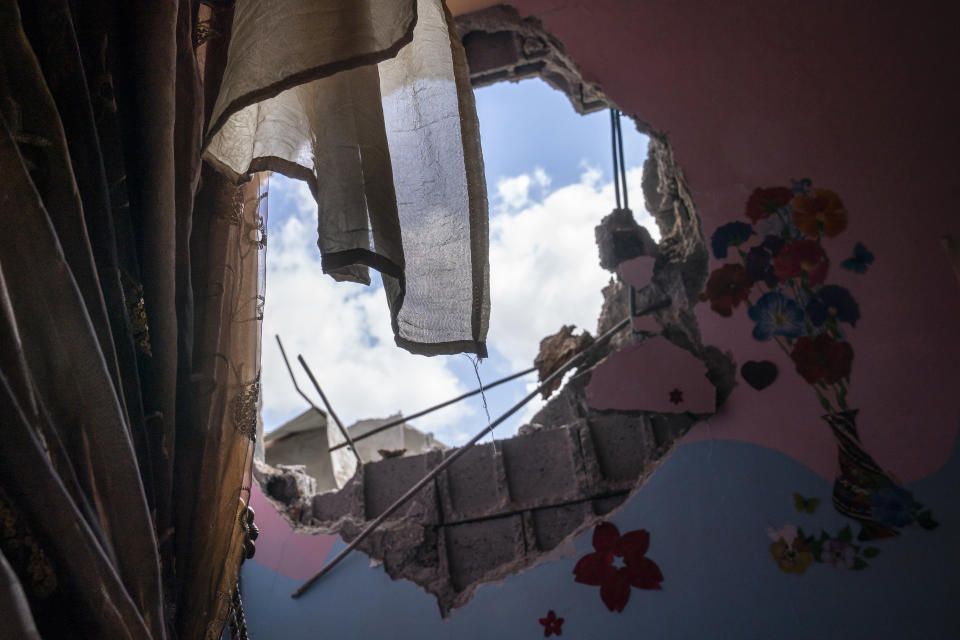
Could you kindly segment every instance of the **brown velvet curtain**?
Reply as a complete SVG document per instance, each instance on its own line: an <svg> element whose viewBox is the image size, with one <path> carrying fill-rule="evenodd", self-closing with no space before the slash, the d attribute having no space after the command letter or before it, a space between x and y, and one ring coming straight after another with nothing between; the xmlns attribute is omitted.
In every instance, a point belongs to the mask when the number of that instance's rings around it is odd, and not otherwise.
<svg viewBox="0 0 960 640"><path fill-rule="evenodd" d="M247 538L240 520L247 503L260 394L260 330L264 304L267 178L260 170L278 168L318 186L337 187L341 175L360 190L340 189L320 218L321 246L331 246L344 219L364 227L331 270L364 275L367 265L384 269L399 344L426 353L484 349L487 309L485 196L476 122L462 51L441 0L241 0L10 0L0 0L0 284L0 638L218 639L228 615ZM298 130L307 135L309 161L269 162L255 150L265 130L243 132L243 118L263 100L325 78L332 95L314 84L294 93L310 124ZM209 148L216 131L232 133L215 144L249 151L249 161L230 172ZM290 68L255 61L271 50L303 52ZM332 21L328 41L297 16L315 8L320 25ZM344 132L366 157L336 156ZM355 128L336 132L322 129L326 113ZM249 77L249 60L278 76ZM213 166L201 162L205 133ZM236 46L236 33L261 47Z"/></svg>
<svg viewBox="0 0 960 640"><path fill-rule="evenodd" d="M0 241L0 638L219 638L236 581L245 536L237 518L249 496L249 471L259 398L259 352L267 182L259 176L239 187L200 166L201 135L222 73L232 8L202 8L206 22L199 24L200 5L188 1L0 0L0 202L8 231ZM196 49L210 49L201 68Z"/></svg>

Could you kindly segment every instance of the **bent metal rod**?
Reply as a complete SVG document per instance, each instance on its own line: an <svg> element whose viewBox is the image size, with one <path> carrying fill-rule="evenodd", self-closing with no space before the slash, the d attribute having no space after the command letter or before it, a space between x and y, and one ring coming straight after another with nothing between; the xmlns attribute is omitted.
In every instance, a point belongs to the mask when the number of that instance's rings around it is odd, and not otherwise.
<svg viewBox="0 0 960 640"><path fill-rule="evenodd" d="M385 521L438 475L451 465L497 426L520 409L551 383L584 360L586 355L630 323L632 318L628 316L597 338L595 342L573 357L551 374L533 391L482 430L463 446L456 450L400 497L375 519L351 542L324 567L292 593L291 597L296 598L301 595L342 560ZM648 311L644 310L640 315Z"/></svg>

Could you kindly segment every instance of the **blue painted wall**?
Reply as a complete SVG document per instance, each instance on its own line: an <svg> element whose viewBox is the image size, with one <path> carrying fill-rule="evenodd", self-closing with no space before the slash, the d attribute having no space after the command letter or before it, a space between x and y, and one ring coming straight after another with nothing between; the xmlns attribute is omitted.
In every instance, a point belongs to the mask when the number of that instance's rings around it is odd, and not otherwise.
<svg viewBox="0 0 960 640"><path fill-rule="evenodd" d="M259 639L390 638L513 639L543 637L544 627L537 621L551 610L564 619L563 638L729 638L734 639L809 638L960 638L956 598L960 593L957 492L960 483L960 448L956 448L948 464L933 475L908 487L936 512L942 526L932 531L908 526L900 537L871 543L881 551L864 570L852 571L815 563L799 576L782 572L771 555L768 529L792 523L808 531L837 531L851 522L838 514L828 502L832 484L781 453L750 444L727 441L704 441L680 446L631 501L609 519L624 533L639 528L650 530L651 542L647 555L659 565L665 578L660 592L634 589L623 612L609 612L600 599L599 588L574 583L572 570L578 558L592 550L590 531L575 542L577 557L557 559L506 579L502 585L480 586L473 601L442 620L433 597L406 581L393 581L363 554L355 553L297 601L289 596L299 583L250 560L243 566L242 582L251 637ZM795 509L793 493L823 498L813 515ZM344 546L338 539L333 554Z"/></svg>

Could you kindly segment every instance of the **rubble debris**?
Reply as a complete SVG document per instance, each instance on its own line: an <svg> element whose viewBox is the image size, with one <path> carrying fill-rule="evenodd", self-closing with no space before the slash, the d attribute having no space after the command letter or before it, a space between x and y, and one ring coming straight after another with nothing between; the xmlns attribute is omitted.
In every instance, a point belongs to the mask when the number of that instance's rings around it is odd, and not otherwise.
<svg viewBox="0 0 960 640"><path fill-rule="evenodd" d="M561 367L571 358L591 345L595 341L590 333L586 331L577 336L573 335L575 325L564 325L557 333L542 339L540 343L540 350L534 361L534 365L538 370L538 378L541 382ZM547 399L562 383L563 379L559 378L544 388L541 393L543 398Z"/></svg>
<svg viewBox="0 0 960 640"><path fill-rule="evenodd" d="M636 222L631 209L617 208L603 218L594 230L600 258L600 266L608 271L615 272L620 264L628 260L643 256L656 258L659 253L656 243L647 229Z"/></svg>

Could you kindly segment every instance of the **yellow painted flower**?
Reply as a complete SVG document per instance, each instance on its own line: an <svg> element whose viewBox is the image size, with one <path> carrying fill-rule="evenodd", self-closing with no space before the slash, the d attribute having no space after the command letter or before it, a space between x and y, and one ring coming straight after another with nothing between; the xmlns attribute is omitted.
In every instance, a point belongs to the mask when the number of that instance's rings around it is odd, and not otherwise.
<svg viewBox="0 0 960 640"><path fill-rule="evenodd" d="M807 546L799 537L794 540L792 545L788 544L786 540L782 537L771 544L770 549L772 556L782 571L786 573L801 574L814 562L814 555Z"/></svg>
<svg viewBox="0 0 960 640"><path fill-rule="evenodd" d="M832 191L824 189L815 189L809 194L796 195L791 202L793 221L797 228L805 235L809 237L815 237L822 234L828 237L833 237L844 231L847 226L847 212L838 195Z"/></svg>

